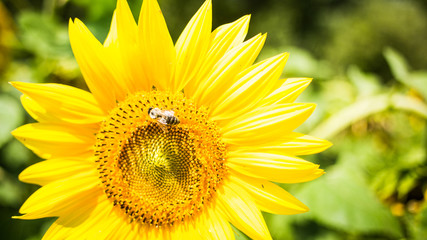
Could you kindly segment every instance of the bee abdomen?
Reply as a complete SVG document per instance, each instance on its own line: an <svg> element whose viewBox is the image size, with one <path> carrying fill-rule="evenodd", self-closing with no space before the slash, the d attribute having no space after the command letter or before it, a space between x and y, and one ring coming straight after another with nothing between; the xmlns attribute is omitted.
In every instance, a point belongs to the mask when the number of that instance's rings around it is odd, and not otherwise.
<svg viewBox="0 0 427 240"><path fill-rule="evenodd" d="M173 116L168 116L167 119L167 123L171 125L176 125L180 123L179 119L177 117Z"/></svg>

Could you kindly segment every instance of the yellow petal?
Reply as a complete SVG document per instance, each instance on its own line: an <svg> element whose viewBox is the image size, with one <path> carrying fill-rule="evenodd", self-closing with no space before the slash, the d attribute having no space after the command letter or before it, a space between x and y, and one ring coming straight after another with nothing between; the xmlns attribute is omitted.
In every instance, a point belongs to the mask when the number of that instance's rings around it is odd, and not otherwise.
<svg viewBox="0 0 427 240"><path fill-rule="evenodd" d="M194 96L195 91L198 89L205 79L207 79L211 70L218 61L231 49L241 44L246 36L250 19L250 15L247 15L231 23L222 25L213 31L210 37L209 49L200 71L191 83L186 85L184 92L189 96Z"/></svg>
<svg viewBox="0 0 427 240"><path fill-rule="evenodd" d="M42 187L32 194L25 202L20 209L20 213L25 215L17 217L23 219L35 219L39 218L60 216L77 210L76 206L81 206L82 204L92 200L97 197L98 192L103 192L98 188L99 180L95 169L91 172L82 172L71 177L52 182Z"/></svg>
<svg viewBox="0 0 427 240"><path fill-rule="evenodd" d="M118 34L117 31L117 14L116 9L113 13L113 15L111 23L109 32L105 40L103 45L107 48L111 46L115 47L117 47L112 45L117 45Z"/></svg>
<svg viewBox="0 0 427 240"><path fill-rule="evenodd" d="M86 204L82 204L81 208L75 209L74 212L70 212L66 215L61 217L53 223L43 237L43 239L116 239L109 237L122 225L128 225L128 222L115 213L113 205L105 196L101 191L98 191L102 193L98 198L88 202ZM122 236L121 239L127 239Z"/></svg>
<svg viewBox="0 0 427 240"><path fill-rule="evenodd" d="M95 142L94 130L76 126L71 127L66 125L39 123L35 123L22 126L13 131L12 134L28 148L41 157L46 159L48 158L67 157L78 156L93 150L93 146Z"/></svg>
<svg viewBox="0 0 427 240"><path fill-rule="evenodd" d="M114 41L106 49L110 58L107 63L109 68L113 69L113 73L121 73L115 77L116 81L123 86L127 94L143 90L147 91L151 90L153 83L147 79L145 68L142 62L142 56L147 53L142 51L139 45L138 28L128 4L126 0L118 0L116 10L111 25L111 38L115 37Z"/></svg>
<svg viewBox="0 0 427 240"><path fill-rule="evenodd" d="M206 65L214 65L215 61L219 59L229 50L237 46L243 42L246 36L248 29L250 19L250 15L246 15L231 23L225 24L220 26L211 33L210 40L209 48L207 56L209 58L208 61L212 61L214 64L206 64L209 62L205 62Z"/></svg>
<svg viewBox="0 0 427 240"><path fill-rule="evenodd" d="M231 223L236 227L247 235L252 239L257 239L264 240L271 239L271 237L262 215L250 195L244 190L233 182L227 182L224 186L222 190L219 191L220 194L218 203L220 209L226 216Z"/></svg>
<svg viewBox="0 0 427 240"><path fill-rule="evenodd" d="M272 154L256 152L230 152L228 158L228 166L242 174L257 178L263 178L273 182L288 183L296 183L310 181L320 176L324 173L323 170L319 169L319 165L317 165L299 158L286 156L277 154Z"/></svg>
<svg viewBox="0 0 427 240"><path fill-rule="evenodd" d="M21 102L23 106L29 115L38 122L43 123L50 123L67 125L71 127L80 122L78 118L73 118L69 119L64 117L64 115L61 116L62 118L52 113L48 110L40 105L38 102L24 94L21 97ZM80 125L88 129L91 129L92 132L97 132L100 126L100 122L86 123L91 121L82 121ZM101 113L104 114L104 112ZM69 116L71 115L66 115Z"/></svg>
<svg viewBox="0 0 427 240"><path fill-rule="evenodd" d="M56 159L46 160L32 165L24 170L19 176L19 180L23 182L37 184L42 186L55 181L65 178L67 178L80 173L91 172L97 168L93 161L89 161L88 159L76 158L62 158Z"/></svg>
<svg viewBox="0 0 427 240"><path fill-rule="evenodd" d="M140 231L140 235L138 235L143 237L141 237L136 238L136 239L140 238L149 240L149 239L157 240L170 239L174 239L172 238L171 238L171 234L169 229L159 228L158 229L154 228L147 228L146 230L141 229ZM191 238L187 238L185 239L189 239Z"/></svg>
<svg viewBox="0 0 427 240"><path fill-rule="evenodd" d="M116 227L112 228L114 229L107 238L108 239L139 239L137 238L143 239L147 239L143 236L147 234L142 234L138 233L139 229L137 226L138 223L134 224L136 222L123 224L123 221L127 221L124 219L119 217L115 219L116 221ZM108 219L114 219L113 217L107 215Z"/></svg>
<svg viewBox="0 0 427 240"><path fill-rule="evenodd" d="M198 217L195 221L196 221L195 225L196 225L197 232L193 233L193 238L200 239L208 239L212 240L223 239L234 239L234 235L230 225L226 219L226 216L217 211L216 206L210 206L204 210L203 214ZM173 239L183 239L181 238L170 238Z"/></svg>
<svg viewBox="0 0 427 240"><path fill-rule="evenodd" d="M310 78L291 78L287 79L283 79L281 83L280 81L280 86L277 86L274 91L261 101L260 106L285 103L291 103L295 101L298 96L302 93L311 82L313 80Z"/></svg>
<svg viewBox="0 0 427 240"><path fill-rule="evenodd" d="M230 225L225 219L227 218L218 212L213 208L208 208L207 213L204 217L206 218L206 223L207 229L206 233L202 234L202 238L204 236L210 236L210 239L214 240L219 239L227 239L233 240L234 238L234 234Z"/></svg>
<svg viewBox="0 0 427 240"><path fill-rule="evenodd" d="M124 41L124 43L136 43L137 41L137 36L138 28L132 13L126 0L118 0L117 2L116 11L117 37L119 41Z"/></svg>
<svg viewBox="0 0 427 240"><path fill-rule="evenodd" d="M64 121L70 123L80 124L97 123L103 120L104 116L104 112L99 108L97 103L92 94L76 88L59 84L40 84L17 82L13 82L12 85L31 99L36 101L36 105L30 99L24 99L22 102L26 110L27 108L29 113L34 112L34 115L51 115L42 119L57 119L57 122Z"/></svg>
<svg viewBox="0 0 427 240"><path fill-rule="evenodd" d="M166 238L164 237L159 239L204 239L208 240L227 239L234 239L233 231L225 216L217 210L217 204L213 203L206 207L203 211L203 213L192 219L188 219L184 222L173 226L173 229L164 229L169 233ZM154 233L158 230L153 228L154 232L150 234L148 239L153 239L153 237L158 237L158 235L163 234L165 235L165 233Z"/></svg>
<svg viewBox="0 0 427 240"><path fill-rule="evenodd" d="M270 58L250 67L241 73L241 77L229 88L225 89L219 98L211 104L212 110L211 114L213 120L229 119L241 115L251 109L271 91L282 72L289 55L286 53Z"/></svg>
<svg viewBox="0 0 427 240"><path fill-rule="evenodd" d="M172 69L174 67L176 56L175 48L160 8L156 0L144 0L142 6L139 18L139 24L138 24L142 56L142 60L147 71L147 75L151 82L153 82L158 90L167 90L172 85L171 80Z"/></svg>
<svg viewBox="0 0 427 240"><path fill-rule="evenodd" d="M323 151L332 146L331 142L319 138L299 133L292 133L280 138L281 142L275 145L265 144L261 146L252 146L248 147L242 146L238 148L238 151L245 152L262 152L269 153L286 155L290 156L303 155L308 155L318 153Z"/></svg>
<svg viewBox="0 0 427 240"><path fill-rule="evenodd" d="M88 86L95 98L98 102L101 109L108 114L108 111L116 106L116 102L124 99L127 91L121 82L116 80L121 78L119 73L113 73L112 70L107 62L111 61L111 56L108 55L103 46L91 33L80 20L76 19L74 23L70 19L69 30L70 42L76 59L80 67L82 73Z"/></svg>
<svg viewBox="0 0 427 240"><path fill-rule="evenodd" d="M310 116L315 107L315 104L303 103L292 103L290 104L286 104L274 105L257 108L252 111L237 118L221 127L221 131L223 132L223 141L229 144L242 145L257 145L269 143L271 144L279 142L278 136L283 136L290 133Z"/></svg>
<svg viewBox="0 0 427 240"><path fill-rule="evenodd" d="M60 123L62 120L58 118L51 114L48 114L46 110L39 104L37 102L26 95L21 95L20 99L23 106L26 111L32 118L38 122L53 122Z"/></svg>
<svg viewBox="0 0 427 240"><path fill-rule="evenodd" d="M306 212L309 210L306 206L290 194L279 186L273 183L263 179L255 178L243 175L233 171L233 172L230 176L230 181L234 182L243 188L251 195L255 202L259 207L263 211L268 212L276 214L296 214Z"/></svg>
<svg viewBox="0 0 427 240"><path fill-rule="evenodd" d="M192 18L179 37L175 46L177 59L175 71L171 85L168 89L174 92L182 90L187 83L192 79L199 70L202 63L201 59L205 59L209 44L209 40L211 32L212 18L211 0L207 0Z"/></svg>
<svg viewBox="0 0 427 240"><path fill-rule="evenodd" d="M234 83L234 80L241 71L253 63L258 55L265 41L266 35L260 34L235 47L229 51L215 64L206 77L208 79L201 80L200 85L192 97L201 105L209 106L211 102L215 101L225 91Z"/></svg>

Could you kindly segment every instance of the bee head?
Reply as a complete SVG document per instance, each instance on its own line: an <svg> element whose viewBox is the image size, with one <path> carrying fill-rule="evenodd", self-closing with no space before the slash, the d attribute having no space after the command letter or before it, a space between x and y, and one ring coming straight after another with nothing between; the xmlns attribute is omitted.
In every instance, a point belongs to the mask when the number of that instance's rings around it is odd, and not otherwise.
<svg viewBox="0 0 427 240"><path fill-rule="evenodd" d="M148 113L149 115L152 119L156 119L157 118L157 114L155 112L157 111L151 111L155 108L151 107L148 109Z"/></svg>

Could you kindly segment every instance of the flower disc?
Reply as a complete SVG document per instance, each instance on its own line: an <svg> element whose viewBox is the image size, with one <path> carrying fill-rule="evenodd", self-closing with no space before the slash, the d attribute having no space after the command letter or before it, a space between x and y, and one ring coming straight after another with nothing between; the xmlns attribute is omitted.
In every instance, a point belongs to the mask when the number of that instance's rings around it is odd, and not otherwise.
<svg viewBox="0 0 427 240"><path fill-rule="evenodd" d="M213 197L218 187L227 173L225 165L225 145L221 142L218 128L213 122L207 119L206 110L197 108L191 101L178 94L172 95L161 91L136 93L128 98L111 111L109 117L102 124L101 129L97 135L97 141L95 146L99 172L106 195L132 219L155 226L172 225L177 221L183 221L188 218L198 214ZM175 117L180 120L179 124L164 124L157 120L149 117L148 112L149 108L158 108L164 111L173 111Z"/></svg>

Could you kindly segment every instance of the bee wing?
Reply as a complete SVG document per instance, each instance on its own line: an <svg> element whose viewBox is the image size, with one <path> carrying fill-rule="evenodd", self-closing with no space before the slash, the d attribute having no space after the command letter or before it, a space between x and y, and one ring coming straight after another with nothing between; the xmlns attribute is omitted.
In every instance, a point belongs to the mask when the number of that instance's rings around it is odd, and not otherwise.
<svg viewBox="0 0 427 240"><path fill-rule="evenodd" d="M165 110L163 113L164 116L167 117L173 117L174 115L174 111L172 110Z"/></svg>
<svg viewBox="0 0 427 240"><path fill-rule="evenodd" d="M158 120L159 122L160 123L164 125L167 125L167 121L166 117L163 117Z"/></svg>

